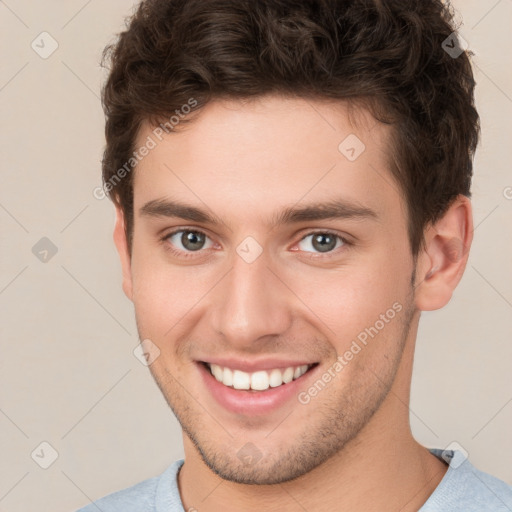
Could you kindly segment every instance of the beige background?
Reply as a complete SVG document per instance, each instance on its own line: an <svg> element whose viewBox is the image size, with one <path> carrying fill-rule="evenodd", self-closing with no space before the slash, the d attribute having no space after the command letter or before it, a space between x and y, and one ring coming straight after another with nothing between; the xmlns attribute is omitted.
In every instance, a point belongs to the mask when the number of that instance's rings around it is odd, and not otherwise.
<svg viewBox="0 0 512 512"><path fill-rule="evenodd" d="M0 3L1 64L0 73L1 134L0 139L1 186L0 191L1 266L0 287L1 328L0 387L0 511L72 511L94 499L157 474L183 454L180 428L146 369L133 355L137 340L132 304L122 294L120 270L112 239L114 215L111 203L93 198L93 189L100 184L100 162L103 146L103 116L98 96L104 73L99 66L101 50L119 29L135 3L128 0L10 1ZM415 436L426 446L444 448L454 441L464 447L474 465L512 484L512 381L511 377L512 335L512 192L510 118L512 111L512 0L460 0L454 3L465 23L459 31L475 53L478 107L482 118L483 138L477 154L473 192L475 238L467 270L448 307L424 314L420 326L412 393L411 419ZM42 31L50 33L60 46L51 56L44 60L30 46ZM59 251L45 263L36 258L31 249L43 237L49 238ZM40 443L48 441L59 456L46 471L37 464L51 461L51 449Z"/></svg>

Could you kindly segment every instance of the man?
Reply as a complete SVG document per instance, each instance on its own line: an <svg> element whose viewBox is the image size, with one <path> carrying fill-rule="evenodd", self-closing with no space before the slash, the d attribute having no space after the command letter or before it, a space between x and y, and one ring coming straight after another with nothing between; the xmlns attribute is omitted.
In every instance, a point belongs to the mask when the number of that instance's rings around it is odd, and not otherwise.
<svg viewBox="0 0 512 512"><path fill-rule="evenodd" d="M83 511L299 511L512 511L512 487L474 468L461 452L423 447L411 435L408 407L414 348L420 313L445 307L464 272L473 235L470 187L479 123L473 100L474 83L469 58L458 44L448 7L437 0L209 0L155 0L142 2L116 44L108 49L112 65L103 97L107 121L103 169L104 189L115 202L117 217L114 239L122 261L124 293L134 302L139 337L152 374L183 429L185 461L176 461L161 475L99 500Z"/></svg>

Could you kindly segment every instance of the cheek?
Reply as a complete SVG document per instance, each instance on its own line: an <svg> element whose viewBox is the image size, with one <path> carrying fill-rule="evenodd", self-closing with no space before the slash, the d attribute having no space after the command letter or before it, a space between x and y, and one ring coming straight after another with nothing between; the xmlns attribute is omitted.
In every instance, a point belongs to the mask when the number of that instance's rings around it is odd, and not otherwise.
<svg viewBox="0 0 512 512"><path fill-rule="evenodd" d="M368 322L377 320L380 314L386 312L396 301L400 302L404 301L410 289L410 274L406 271L408 262L392 257L385 258L374 258L370 261L346 264L337 269L305 269L287 277L288 281L294 283L293 290L311 312L320 319L339 336L358 328L364 328Z"/></svg>
<svg viewBox="0 0 512 512"><path fill-rule="evenodd" d="M186 348L188 344L183 342L202 324L207 332L210 326L205 323L208 305L214 300L212 295L219 292L215 287L221 272L219 268L207 265L181 265L171 264L161 252L144 251L134 251L132 262L133 300L139 335L142 339L149 339L157 345L162 353L166 355L165 360L176 361L176 356L181 360L181 350Z"/></svg>
<svg viewBox="0 0 512 512"><path fill-rule="evenodd" d="M141 333L150 338L162 339L171 335L175 336L174 327L182 319L191 312L204 293L204 286L201 282L200 275L194 271L193 266L180 268L171 265L147 254L134 252L132 263L133 301L137 318L137 323Z"/></svg>

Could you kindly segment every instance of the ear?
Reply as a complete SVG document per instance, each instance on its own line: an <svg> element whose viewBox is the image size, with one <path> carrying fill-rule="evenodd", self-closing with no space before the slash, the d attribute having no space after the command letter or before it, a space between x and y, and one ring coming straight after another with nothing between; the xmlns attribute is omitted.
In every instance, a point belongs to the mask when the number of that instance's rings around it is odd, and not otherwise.
<svg viewBox="0 0 512 512"><path fill-rule="evenodd" d="M126 236L125 221L124 213L120 207L116 205L116 221L113 236L116 247L120 257L122 269L123 281L123 290L126 296L133 302L133 293L131 269L131 256L129 250Z"/></svg>
<svg viewBox="0 0 512 512"><path fill-rule="evenodd" d="M425 236L425 247L418 256L416 271L416 279L415 302L418 309L424 311L429 311L439 309L445 306L451 298L453 292L463 275L469 255L469 251L473 238L473 223L471 202L466 196L458 195L441 219L426 229Z"/></svg>

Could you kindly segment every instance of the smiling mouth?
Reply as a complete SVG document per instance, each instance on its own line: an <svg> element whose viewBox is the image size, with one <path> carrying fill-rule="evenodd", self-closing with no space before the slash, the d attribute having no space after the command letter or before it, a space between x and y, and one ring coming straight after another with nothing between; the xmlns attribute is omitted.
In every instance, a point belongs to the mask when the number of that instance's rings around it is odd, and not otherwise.
<svg viewBox="0 0 512 512"><path fill-rule="evenodd" d="M201 362L216 380L223 385L232 389L254 391L265 391L271 388L276 388L287 384L300 378L319 363L291 366L284 368L277 368L252 372L248 372L221 366L211 363Z"/></svg>

